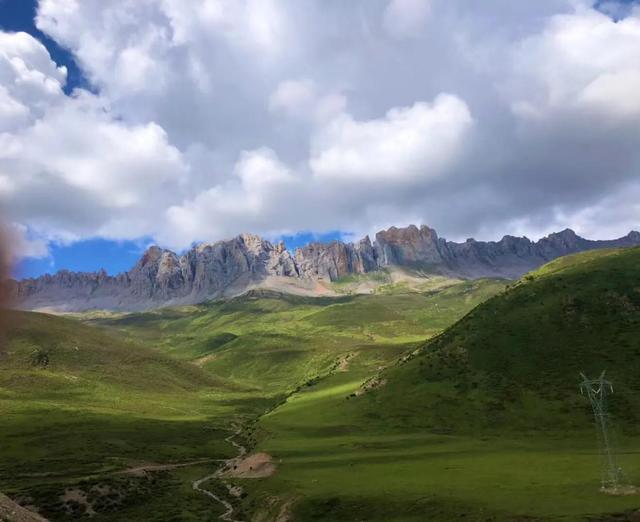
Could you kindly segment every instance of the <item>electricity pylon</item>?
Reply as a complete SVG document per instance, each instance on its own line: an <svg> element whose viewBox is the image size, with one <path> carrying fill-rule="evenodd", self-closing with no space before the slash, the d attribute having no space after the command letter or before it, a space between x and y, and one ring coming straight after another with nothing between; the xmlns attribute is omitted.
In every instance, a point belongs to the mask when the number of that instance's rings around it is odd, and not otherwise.
<svg viewBox="0 0 640 522"><path fill-rule="evenodd" d="M612 436L610 430L609 416L607 406L607 395L613 392L613 386L611 382L605 379L605 371L596 379L589 379L582 373L580 374L583 380L580 384L581 393L587 395L592 407L594 414L599 443L599 447L602 460L602 466L601 489L605 491L617 492L622 485L624 477L622 469L618 466L612 446Z"/></svg>

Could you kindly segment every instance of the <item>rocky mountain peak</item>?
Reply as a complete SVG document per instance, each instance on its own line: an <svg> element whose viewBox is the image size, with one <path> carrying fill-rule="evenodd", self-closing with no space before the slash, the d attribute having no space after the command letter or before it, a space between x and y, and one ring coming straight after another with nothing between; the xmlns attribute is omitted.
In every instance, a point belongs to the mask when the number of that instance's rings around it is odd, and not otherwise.
<svg viewBox="0 0 640 522"><path fill-rule="evenodd" d="M136 266L141 268L158 262L164 251L163 249L155 245L153 245L147 248L139 260Z"/></svg>
<svg viewBox="0 0 640 522"><path fill-rule="evenodd" d="M572 229L566 229L560 232L550 234L538 242L545 254L545 256L553 258L568 254L577 252L588 249L588 241L580 237Z"/></svg>
<svg viewBox="0 0 640 522"><path fill-rule="evenodd" d="M582 238L569 229L548 236L535 243L523 237L505 236L495 243L469 239L462 244L441 239L431 227L411 225L405 228L391 227L376 234L374 242L367 236L354 243L335 241L324 243L314 242L300 248L292 255L282 241L276 245L254 234L243 234L230 240L195 245L183 255L155 246L149 247L130 271L111 277L104 270L92 273L77 273L64 270L52 275L16 282L10 286L22 308L51 307L69 311L94 309L135 310L175 304L196 303L231 292L238 293L244 288L256 287L269 277L291 277L291 283L318 280L334 281L349 274L362 274L394 266L461 278L492 277L517 278L526 272L562 255L591 249L640 245L640 232L634 231L622 238L608 241L593 241Z"/></svg>
<svg viewBox="0 0 640 522"><path fill-rule="evenodd" d="M365 235L362 239L359 240L358 245L362 246L363 247L368 247L372 246L372 244L369 235Z"/></svg>
<svg viewBox="0 0 640 522"><path fill-rule="evenodd" d="M265 249L265 247L270 250L272 246L269 242L257 235L249 233L242 233L239 237L249 251L257 255Z"/></svg>
<svg viewBox="0 0 640 522"><path fill-rule="evenodd" d="M552 233L547 236L547 239L555 241L562 241L566 243L573 243L581 239L572 229L568 228L556 233Z"/></svg>
<svg viewBox="0 0 640 522"><path fill-rule="evenodd" d="M437 264L442 260L437 233L432 229L424 225L419 228L413 225L403 228L392 227L376 234L376 248L379 253L379 259L386 265L406 265Z"/></svg>

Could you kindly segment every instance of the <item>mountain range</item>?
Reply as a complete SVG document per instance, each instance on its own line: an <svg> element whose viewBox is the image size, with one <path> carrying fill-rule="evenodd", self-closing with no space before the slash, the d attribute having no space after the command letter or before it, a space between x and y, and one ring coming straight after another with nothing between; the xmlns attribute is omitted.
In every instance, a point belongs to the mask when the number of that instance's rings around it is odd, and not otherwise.
<svg viewBox="0 0 640 522"><path fill-rule="evenodd" d="M534 242L525 237L504 236L499 242L484 242L471 239L459 244L439 237L430 227L411 225L405 228L392 227L377 233L373 243L368 236L355 243L336 241L328 243L311 243L291 253L283 243L274 244L256 235L242 234L230 240L197 244L182 255L154 246L149 247L130 271L111 276L103 270L89 273L63 270L51 275L9 282L9 289L18 308L66 311L83 311L95 309L134 311L171 305L200 303L212 298L240 294L249 289L261 286L270 286L286 292L316 294L329 292L326 283L354 274L364 274L394 267L418 271L424 275L435 274L454 278L471 279L486 277L513 279L554 259L568 254L603 248L640 246L640 232L634 231L621 238L602 241L584 239L569 229L548 236Z"/></svg>

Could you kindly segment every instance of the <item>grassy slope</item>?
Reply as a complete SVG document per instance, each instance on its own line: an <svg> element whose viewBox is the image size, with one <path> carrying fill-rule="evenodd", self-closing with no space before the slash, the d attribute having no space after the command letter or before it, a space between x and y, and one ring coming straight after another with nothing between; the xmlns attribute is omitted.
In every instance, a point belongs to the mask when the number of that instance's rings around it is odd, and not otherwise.
<svg viewBox="0 0 640 522"><path fill-rule="evenodd" d="M369 399L374 403L389 403L395 406L386 410L401 414L403 399L409 393L429 408L429 415L420 419L419 426L448 429L458 433L473 430L565 430L583 427L590 412L583 399L576 394L580 371L595 377L604 369L617 388L611 406L621 428L636 432L640 421L640 314L640 249L589 252L558 260L525 277L519 284L476 308L461 321L437 339L426 344L417 358L387 373L389 385Z"/></svg>
<svg viewBox="0 0 640 522"><path fill-rule="evenodd" d="M201 369L140 345L125 341L121 336L68 319L40 314L14 312L11 317L7 351L0 364L0 411L2 418L0 433L0 490L18 498L30 498L54 519L63 517L64 509L58 498L65 488L81 484L91 487L99 474L108 477L96 483L134 489L124 501L130 507L121 512L122 520L129 520L141 505L155 502L158 511L177 516L181 509L174 506L171 498L182 486L162 479L153 488L166 492L166 499L157 493L152 496L147 482L107 474L140 462L171 462L205 458L220 458L234 451L223 440L228 427L217 419L233 416L235 410L224 403L235 392L224 382ZM195 494L190 514L199 520L195 513L210 513L211 505Z"/></svg>
<svg viewBox="0 0 640 522"><path fill-rule="evenodd" d="M199 306L93 320L98 324L119 330L133 338L140 339L181 360L196 362L213 374L254 389L266 398L282 396L308 380L327 373L339 359L347 355L366 359L371 366L376 368L415 346L425 338L435 335L476 305L502 289L504 282L481 279L425 293L408 292L373 295L346 296L338 298L308 298L263 291L256 291L229 301L217 301Z"/></svg>
<svg viewBox="0 0 640 522"><path fill-rule="evenodd" d="M613 415L621 433L621 463L636 484L640 479L640 441L638 437L638 376L640 363L640 249L590 252L555 261L478 307L442 335L424 345L417 356L381 373L387 384L360 397L349 397L367 373L353 364L349 372L338 374L292 397L285 405L261 419L260 426L268 435L258 446L281 460L280 472L253 492L256 496L273 494L296 500L296 513L300 520L454 520L463 516L472 520L509 520L525 515L551 520L579 520L588 514L615 512L640 507L639 497L607 497L598 492L599 465L588 404L578 393L579 370L597 375L605 367L617 388L612 400Z"/></svg>
<svg viewBox="0 0 640 522"><path fill-rule="evenodd" d="M341 360L349 359L361 381L429 336L435 335L480 302L501 290L505 283L493 281L475 281L419 292L387 288L384 295L346 296L336 299L312 299L258 291L230 301L121 316L93 314L82 322L39 314L17 314L9 348L10 356L0 364L0 412L4 415L0 435L0 490L43 507L52 519L66 519L58 498L67 486L80 485L86 492L96 485L109 485L115 490L129 492L117 511L101 515L108 520L207 520L216 517L218 506L191 490L189 480L209 474L212 466L199 466L154 475L153 481L108 474L139 462L174 462L221 456L234 452L223 440L231 421L261 414L290 392L336 370Z"/></svg>

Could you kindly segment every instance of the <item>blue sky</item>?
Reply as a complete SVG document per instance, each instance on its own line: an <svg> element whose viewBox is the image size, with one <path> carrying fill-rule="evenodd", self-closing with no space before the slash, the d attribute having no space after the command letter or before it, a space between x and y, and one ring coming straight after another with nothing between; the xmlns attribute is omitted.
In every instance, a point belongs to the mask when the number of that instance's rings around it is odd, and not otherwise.
<svg viewBox="0 0 640 522"><path fill-rule="evenodd" d="M285 230L293 232L283 240L291 250L310 241L360 237L393 225L428 224L449 240L494 240L508 234L537 238L569 226L585 237L602 239L621 236L640 225L640 176L633 166L640 164L640 66L640 11L632 0L537 0L533 2L446 0L393 0L341 2L286 0L262 3L249 0L164 0L96 2L53 0L40 4L40 15L35 26L36 0L0 0L0 106L8 113L0 121L0 131L13 148L0 158L0 205L9 227L18 232L16 276L28 277L63 269L117 272L128 269L151 242L181 253L195 242L222 240L248 231L276 241ZM77 242L61 244L59 238L77 238ZM66 84L58 65L68 69ZM33 38L10 34L21 30Z"/></svg>
<svg viewBox="0 0 640 522"><path fill-rule="evenodd" d="M45 258L30 258L23 260L16 269L16 276L21 277L32 277L46 273L53 273L61 269L68 269L74 271L96 271L102 268L113 274L128 270L134 265L148 244L144 242L124 241L118 242L102 239L84 240L67 246L52 244L50 248L50 256Z"/></svg>

